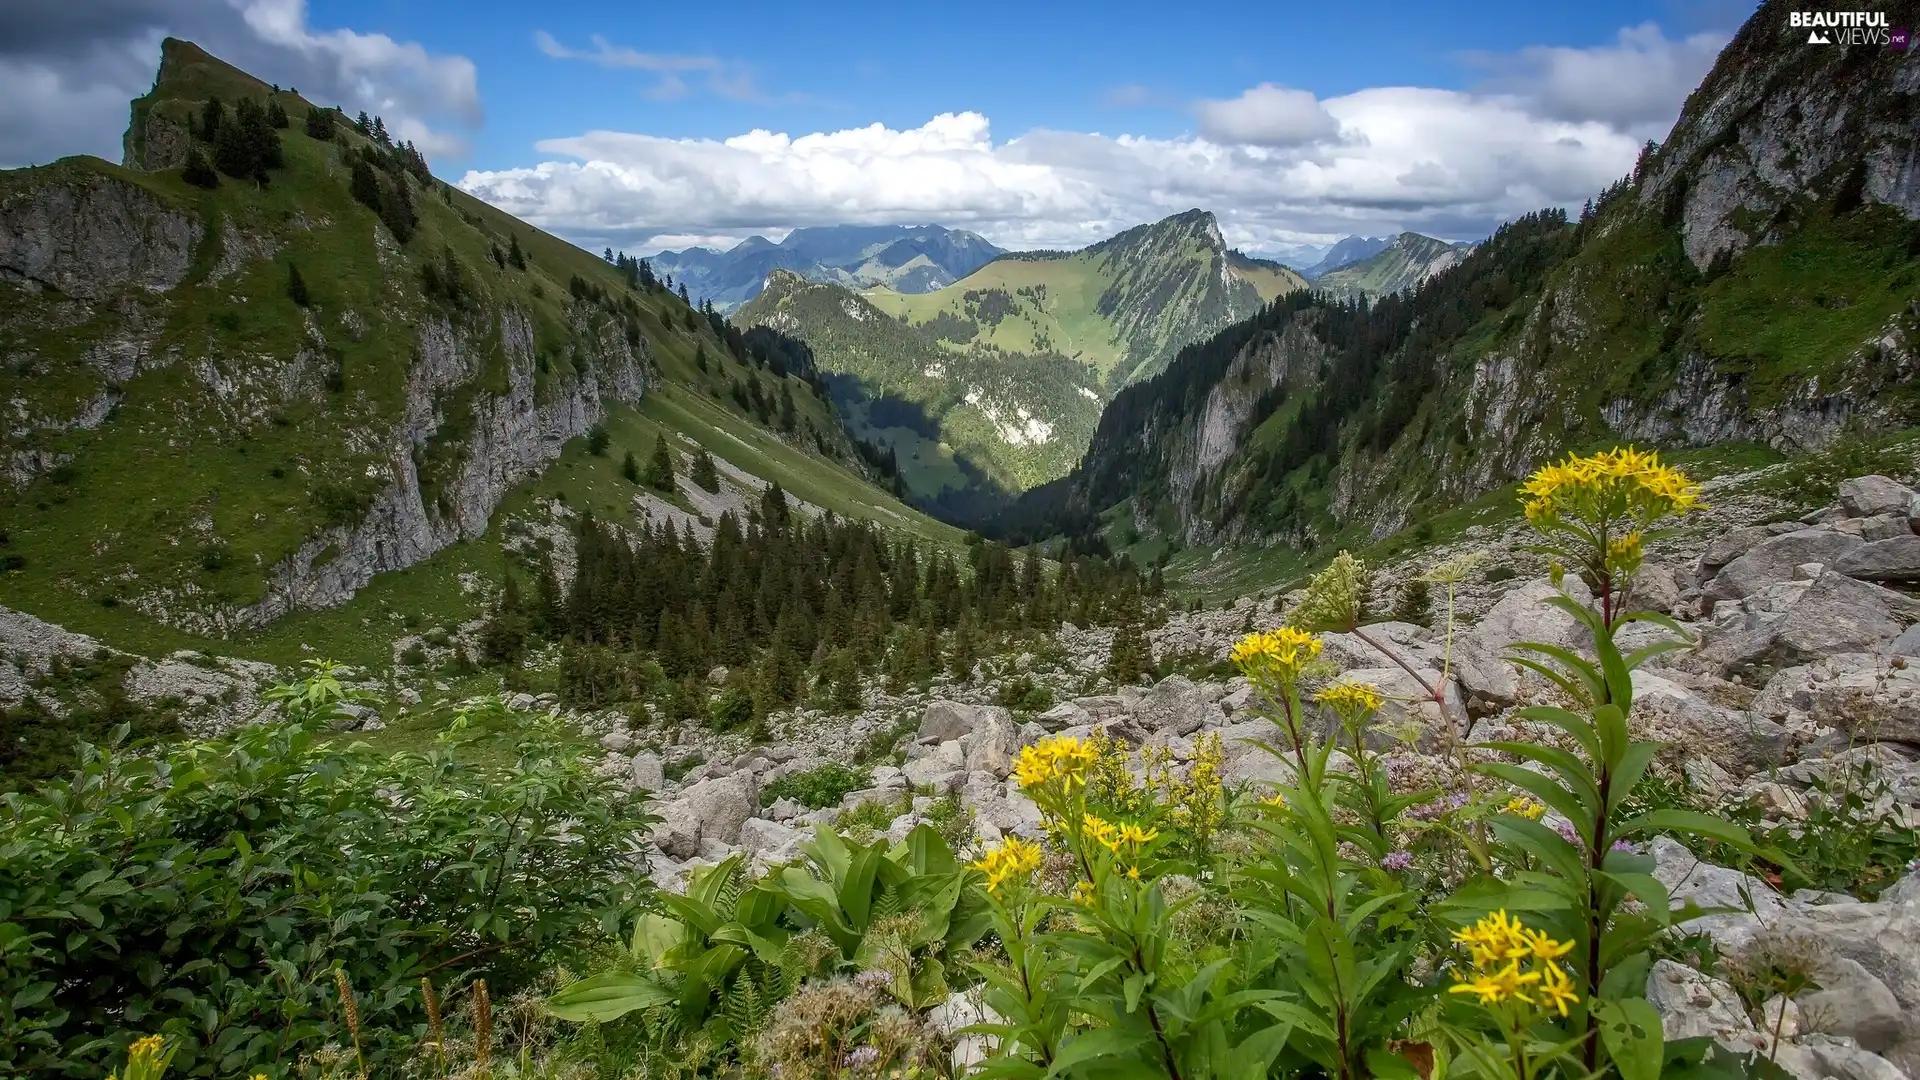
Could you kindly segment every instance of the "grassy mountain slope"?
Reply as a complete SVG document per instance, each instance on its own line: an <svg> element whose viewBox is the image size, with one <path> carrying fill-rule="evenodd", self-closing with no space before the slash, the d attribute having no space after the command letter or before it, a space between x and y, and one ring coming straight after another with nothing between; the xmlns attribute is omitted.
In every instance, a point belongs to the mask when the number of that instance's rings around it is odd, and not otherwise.
<svg viewBox="0 0 1920 1080"><path fill-rule="evenodd" d="M207 634L231 638L221 650L290 659L295 640L362 635L380 610L476 608L479 597L452 585L460 571L499 563L495 516L575 482L563 474L590 426L607 424L610 452L572 470L595 476L611 516L631 515L633 486L617 473L627 449L643 459L663 426L751 474L780 482L811 502L948 540L954 532L895 503L863 480L831 406L800 379L734 356L711 325L667 292L631 288L617 268L438 182L381 176L388 192L404 181L419 221L405 244L349 192L350 158L370 142L338 119L324 141L305 132L309 104L291 92L276 92L185 42L168 40L154 91L135 103L126 152L143 170L82 157L0 175L0 331L8 483L0 491L6 605L132 646L186 647ZM291 116L266 187L225 175L212 191L182 180L191 123L207 97L271 99ZM758 380L770 401L784 388L795 404L792 432L778 438L730 397L731 384ZM289 267L298 266L311 300L305 308L290 298ZM518 245L525 270L494 255ZM444 287L451 259L461 287Z"/></svg>
<svg viewBox="0 0 1920 1080"><path fill-rule="evenodd" d="M999 258L945 289L917 296L870 289L866 298L883 310L919 326L956 349L978 341L1010 353L1058 353L1088 365L1112 388L1156 373L1178 348L1251 313L1263 303L1305 284L1298 274L1278 264L1251 259L1228 250L1212 214L1196 210L1129 230L1081 251L1069 253L1023 253Z"/></svg>
<svg viewBox="0 0 1920 1080"><path fill-rule="evenodd" d="M917 495L932 498L968 483L955 458L967 460L995 485L1018 489L1064 474L1077 459L1097 419L1100 399L1087 368L1062 356L1007 353L975 342L962 349L887 315L861 295L835 285L815 283L783 270L770 277L765 291L734 315L738 324L767 326L808 342L822 368L851 379L835 382L858 429L893 449L898 457L927 466L908 480ZM904 411L922 414L911 423L871 423L871 415Z"/></svg>
<svg viewBox="0 0 1920 1080"><path fill-rule="evenodd" d="M1496 488L1565 449L1624 439L1676 447L1759 442L1789 448L1821 445L1850 425L1899 426L1916 415L1916 338L1920 331L1920 208L1915 131L1903 121L1920 91L1920 70L1888 49L1811 48L1779 38L1786 8L1767 2L1735 37L1667 140L1577 222L1554 210L1517 221L1417 289L1355 312L1313 296L1289 299L1181 354L1163 376L1122 392L1103 416L1084 463L1071 477L1031 493L994 522L1010 535L1100 531L1115 516L1187 544L1260 539L1306 550L1358 532L1380 536Z"/></svg>
<svg viewBox="0 0 1920 1080"><path fill-rule="evenodd" d="M1313 286L1339 295L1376 297L1412 288L1458 262L1473 246L1468 244L1455 244L1411 232L1398 234L1381 252L1318 275L1313 280Z"/></svg>

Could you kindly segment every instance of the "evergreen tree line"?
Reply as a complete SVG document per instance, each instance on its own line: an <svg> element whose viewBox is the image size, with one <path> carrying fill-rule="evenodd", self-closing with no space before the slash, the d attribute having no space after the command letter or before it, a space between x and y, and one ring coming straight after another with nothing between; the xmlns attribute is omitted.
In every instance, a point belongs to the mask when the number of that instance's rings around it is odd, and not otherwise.
<svg viewBox="0 0 1920 1080"><path fill-rule="evenodd" d="M289 126L289 117L277 102L261 102L252 98L240 98L230 115L224 103L217 97L206 100L197 116L189 116L188 129L196 144L189 149L182 175L187 183L210 189L218 186L220 174L266 186L270 181L269 170L283 167L284 155L277 131ZM201 150L199 143L207 144L212 162Z"/></svg>
<svg viewBox="0 0 1920 1080"><path fill-rule="evenodd" d="M809 702L857 708L861 672L884 671L896 690L925 681L941 670L965 678L981 656L1019 635L1054 629L1063 621L1133 627L1115 641L1135 675L1151 666L1142 628L1144 600L1154 589L1126 560L1075 559L1049 570L1031 549L1022 556L990 540L971 543L963 559L913 540L889 536L868 522L794 512L776 483L742 519L730 512L719 517L709 546L667 522L625 533L585 515L580 520L575 570L564 585L544 562L528 590L510 573L481 635L486 662L517 669L535 642L560 642L562 687L569 700L588 705L649 697L674 717L704 717L725 725L753 721L783 707ZM715 665L730 670L718 703L709 707L704 679Z"/></svg>

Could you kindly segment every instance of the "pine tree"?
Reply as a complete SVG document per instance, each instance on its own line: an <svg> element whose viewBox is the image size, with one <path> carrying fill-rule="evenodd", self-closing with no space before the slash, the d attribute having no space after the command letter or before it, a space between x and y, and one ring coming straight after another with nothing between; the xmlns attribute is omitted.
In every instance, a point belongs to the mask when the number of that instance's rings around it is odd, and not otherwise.
<svg viewBox="0 0 1920 1080"><path fill-rule="evenodd" d="M604 455L610 443L610 435L602 424L594 424L587 434L587 451L594 456Z"/></svg>
<svg viewBox="0 0 1920 1080"><path fill-rule="evenodd" d="M709 372L709 365L704 345L704 343L697 343L694 360L697 367L703 374Z"/></svg>
<svg viewBox="0 0 1920 1080"><path fill-rule="evenodd" d="M391 138L381 117L375 115L371 132L371 137L383 147L391 147Z"/></svg>
<svg viewBox="0 0 1920 1080"><path fill-rule="evenodd" d="M217 97L208 99L201 108L198 138L211 143L217 139L224 120L224 105Z"/></svg>
<svg viewBox="0 0 1920 1080"><path fill-rule="evenodd" d="M206 189L216 188L220 182L217 172L211 167L197 147L189 150L182 174L182 178L186 183Z"/></svg>
<svg viewBox="0 0 1920 1080"><path fill-rule="evenodd" d="M949 657L949 673L955 681L963 682L971 679L977 659L969 617L963 613L954 631L952 644Z"/></svg>
<svg viewBox="0 0 1920 1080"><path fill-rule="evenodd" d="M289 262L288 266L289 272L288 276L287 293L290 299L297 305L303 308L310 306L311 300L305 283L296 264Z"/></svg>
<svg viewBox="0 0 1920 1080"><path fill-rule="evenodd" d="M639 465L632 451L628 449L624 456L621 469L624 478L633 483L639 483L641 479Z"/></svg>
<svg viewBox="0 0 1920 1080"><path fill-rule="evenodd" d="M270 126L276 129L287 129L290 125L290 119L284 108L276 101L270 101L267 108L267 119Z"/></svg>
<svg viewBox="0 0 1920 1080"><path fill-rule="evenodd" d="M508 261L515 269L524 271L526 267L525 257L515 234L510 237L510 245L508 253Z"/></svg>
<svg viewBox="0 0 1920 1080"><path fill-rule="evenodd" d="M372 132L371 123L368 114L363 110L358 113L355 123L355 127L358 133L363 136L371 136Z"/></svg>
<svg viewBox="0 0 1920 1080"><path fill-rule="evenodd" d="M696 456L690 470L690 479L702 489L715 494L721 489L716 464L710 454L702 446Z"/></svg>
<svg viewBox="0 0 1920 1080"><path fill-rule="evenodd" d="M789 386L782 382L778 418L779 429L783 432L790 433L794 430L796 421L795 408Z"/></svg>
<svg viewBox="0 0 1920 1080"><path fill-rule="evenodd" d="M334 124L332 111L314 107L308 111L304 126L306 134L311 138L322 141L331 141L334 134Z"/></svg>
<svg viewBox="0 0 1920 1080"><path fill-rule="evenodd" d="M664 491L671 491L674 486L674 473L671 456L663 433L656 437L656 441L646 469L646 482L648 486Z"/></svg>
<svg viewBox="0 0 1920 1080"><path fill-rule="evenodd" d="M852 653L846 650L842 650L834 656L833 669L832 703L837 710L849 713L856 712L865 706L857 663Z"/></svg>
<svg viewBox="0 0 1920 1080"><path fill-rule="evenodd" d="M380 212L381 194L379 181L371 166L364 158L356 157L352 166L349 185L351 195L355 200L376 213Z"/></svg>
<svg viewBox="0 0 1920 1080"><path fill-rule="evenodd" d="M383 186L380 202L381 220L388 228L397 242L403 245L409 241L417 228L417 217L412 204L407 177L403 173L392 177L392 183Z"/></svg>

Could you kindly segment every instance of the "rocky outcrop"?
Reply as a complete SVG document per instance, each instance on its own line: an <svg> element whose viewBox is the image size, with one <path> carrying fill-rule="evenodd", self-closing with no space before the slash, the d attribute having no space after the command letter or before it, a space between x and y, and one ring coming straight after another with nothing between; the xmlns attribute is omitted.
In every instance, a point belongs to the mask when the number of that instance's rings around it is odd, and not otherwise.
<svg viewBox="0 0 1920 1080"><path fill-rule="evenodd" d="M21 612L0 608L0 706L16 706L29 698L58 715L66 704L54 693L40 686L58 663L114 661L121 670L121 687L132 701L143 704L177 703L182 706L183 723L191 735L212 735L272 715L272 707L262 699L263 690L278 680L278 669L266 663L180 651L158 660L109 648L90 636L74 633Z"/></svg>
<svg viewBox="0 0 1920 1080"><path fill-rule="evenodd" d="M102 300L129 286L158 293L173 288L185 278L201 231L195 217L144 186L82 161L57 164L0 194L0 281L14 282L33 290L50 290L82 300Z"/></svg>
<svg viewBox="0 0 1920 1080"><path fill-rule="evenodd" d="M451 476L433 494L426 492L416 456L451 420L446 411L455 389L480 378L490 344L481 333L437 320L422 325L415 360L408 373L404 414L389 438L388 481L358 525L323 530L273 568L266 597L228 617L231 625L263 625L293 610L332 607L344 602L380 572L408 567L457 541L482 536L494 511L510 489L554 460L567 440L581 436L604 417L609 401L637 402L645 388L648 352L644 344L636 350L610 326L596 335L583 323L575 332L597 347L578 373L537 385L532 324L524 314L511 310L498 313L498 342L506 357L506 393L473 399L470 432L453 453L457 463Z"/></svg>

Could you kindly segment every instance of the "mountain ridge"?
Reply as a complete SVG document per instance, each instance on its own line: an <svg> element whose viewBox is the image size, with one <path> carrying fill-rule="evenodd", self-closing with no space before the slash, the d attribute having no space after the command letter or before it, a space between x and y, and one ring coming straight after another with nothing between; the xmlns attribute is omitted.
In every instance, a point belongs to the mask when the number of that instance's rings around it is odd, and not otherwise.
<svg viewBox="0 0 1920 1080"><path fill-rule="evenodd" d="M1694 446L1745 440L1809 448L1827 443L1850 424L1889 425L1913 421L1920 321L1920 152L1914 131L1895 120L1920 91L1920 70L1889 49L1811 48L1779 38L1787 7L1768 0L1727 46L1663 145L1649 148L1630 176L1606 189L1575 222L1558 209L1522 217L1427 281L1356 310L1323 293L1292 297L1182 353L1162 376L1118 393L1073 475L1030 492L982 526L1027 539L1063 532L1093 543L1115 518L1179 544L1280 543L1302 549L1388 534L1440 509L1504 485L1566 448L1603 440Z"/></svg>
<svg viewBox="0 0 1920 1080"><path fill-rule="evenodd" d="M846 226L796 227L777 244L757 234L722 252L708 247L662 252L649 259L655 272L680 279L697 299L709 301L726 314L757 295L767 274L780 269L796 271L806 278L858 288L884 285L905 292L922 292L944 287L1004 252L977 234L935 225L903 226Z"/></svg>
<svg viewBox="0 0 1920 1080"><path fill-rule="evenodd" d="M1459 262L1475 245L1468 243L1453 243L1410 231L1397 234L1373 254L1346 262L1316 273L1312 280L1313 288L1348 297L1363 296L1373 298L1415 287Z"/></svg>

